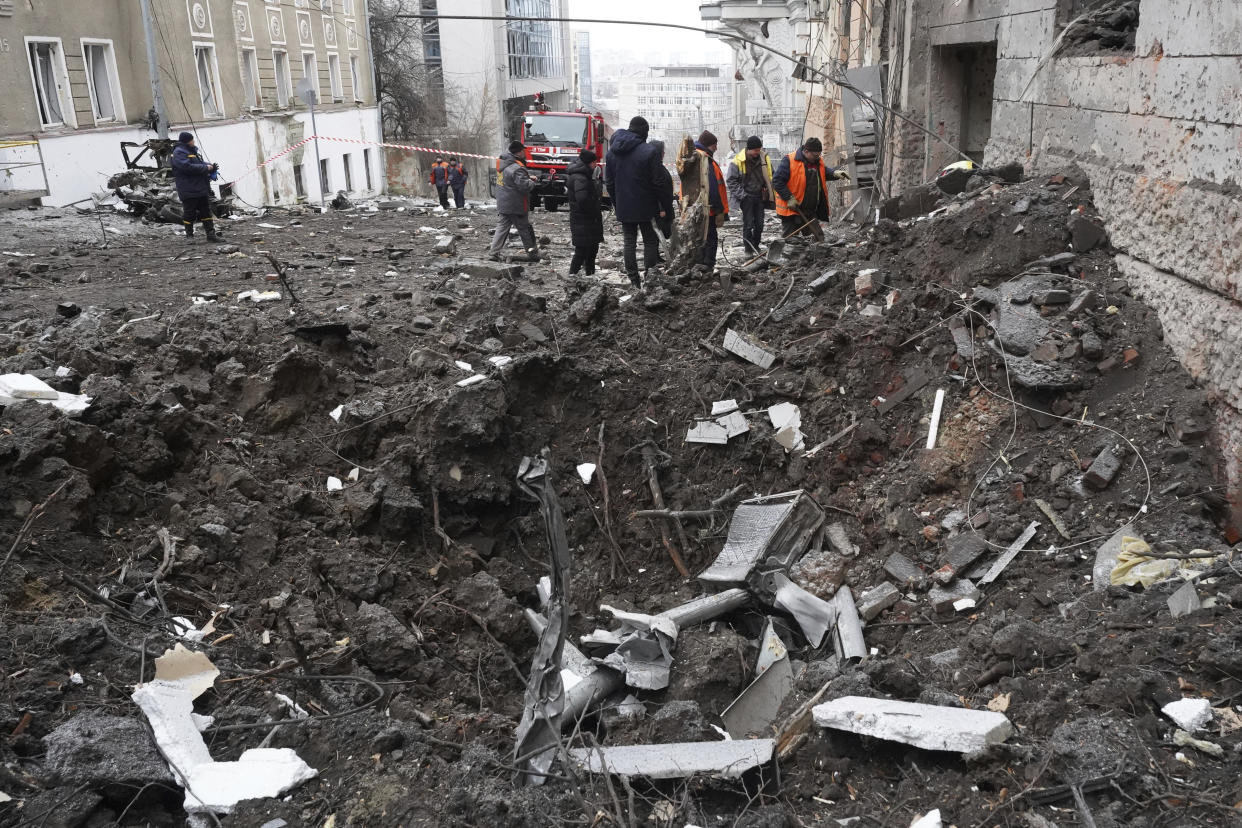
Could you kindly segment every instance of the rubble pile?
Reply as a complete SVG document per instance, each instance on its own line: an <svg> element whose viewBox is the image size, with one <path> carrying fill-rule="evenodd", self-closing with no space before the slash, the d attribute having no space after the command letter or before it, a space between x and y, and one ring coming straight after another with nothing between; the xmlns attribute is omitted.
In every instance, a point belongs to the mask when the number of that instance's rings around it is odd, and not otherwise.
<svg viewBox="0 0 1242 828"><path fill-rule="evenodd" d="M857 229L831 225L825 242L786 248L749 267L728 227L722 280L697 271L655 277L635 293L603 250L601 279L570 280L564 217L537 215L545 261L521 266L481 260L493 225L485 212L347 208L326 215L233 220L228 247L190 245L149 228L102 246L85 235L45 243L17 233L0 272L0 429L0 553L1 727L0 824L46 824L397 825L1107 825L1226 824L1239 817L1241 576L1232 560L1205 399L1162 342L1158 321L1115 273L1085 179L1074 171L1013 182L978 175L909 218ZM271 784L239 802L200 789L267 761ZM43 389L88 400L71 412L16 393Z"/></svg>

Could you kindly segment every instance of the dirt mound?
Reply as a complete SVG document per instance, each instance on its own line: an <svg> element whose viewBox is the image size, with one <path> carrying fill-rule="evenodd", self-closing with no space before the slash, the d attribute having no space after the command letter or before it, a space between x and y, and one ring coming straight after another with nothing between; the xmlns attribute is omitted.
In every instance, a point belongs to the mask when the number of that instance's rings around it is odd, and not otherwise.
<svg viewBox="0 0 1242 828"><path fill-rule="evenodd" d="M1018 812L1075 809L1074 786L1099 825L1166 824L1170 817L1223 825L1236 799L1237 605L1242 585L1229 562L1210 563L1197 580L1202 608L1174 620L1165 602L1179 582L1095 588L1095 551L1124 524L1160 555L1223 550L1204 399L1162 343L1157 319L1114 274L1104 241L1091 242L1092 207L1085 181L1072 173L1003 186L977 180L930 215L858 229L832 228L828 243L790 252L781 265L731 271L729 292L703 274L661 277L633 296L616 273L601 283L562 279L564 218L538 216L553 256L513 280L502 268L429 255L438 233L457 233L463 258L485 247L490 219L423 213L334 214L282 221L278 233L235 221L239 251L214 253L147 233L92 252L84 282L82 257L18 238L47 268L14 258L0 277L0 373L28 373L93 402L76 417L33 402L0 411L0 507L3 682L0 790L22 801L0 824L35 823L54 810L65 824L183 820L176 787L155 779L156 796L101 774L62 778L45 739L87 713L138 720L129 689L152 678L152 658L177 641L169 619L214 626L198 643L223 673L196 709L217 719L205 736L218 762L259 744L292 748L320 774L281 800L250 801L221 823L544 826L563 819L628 824L812 824L855 816L899 825L937 806L956 825L1017 823ZM1006 712L1017 732L1007 743L962 758L814 727L773 779L605 782L560 765L540 788L517 785L512 747L536 639L522 611L540 607L536 583L548 570L542 519L515 482L519 463L548 448L571 549L570 641L613 622L600 604L655 614L710 591L677 575L670 546L696 575L717 557L739 498L804 489L856 549L825 545L801 571L821 597L894 583L898 598L863 627L869 656L856 664L809 645L792 617L775 612L795 670L782 718L824 688L819 700L864 694ZM573 745L707 739L733 696L749 684L767 607L755 603L683 635L668 691L639 691L640 719L590 715L569 736ZM972 576L1036 522L1034 538L966 612L938 600L938 573L968 537L976 550L956 575ZM1220 710L1215 731L1197 734L1225 748L1221 759L1173 743L1160 707L1182 696L1209 698ZM722 446L686 443L686 430L731 398L750 428ZM263 252L283 260L300 303L237 301L239 290L278 288ZM766 411L781 402L798 405L804 449L786 451ZM727 328L753 336L776 360L763 369L722 350ZM668 510L696 512L677 521L634 514L652 508L651 467ZM944 390L936 448L925 448L936 391ZM274 693L289 697L309 718L272 729L289 715ZM54 312L61 300L84 308L71 318ZM598 466L585 485L576 467Z"/></svg>

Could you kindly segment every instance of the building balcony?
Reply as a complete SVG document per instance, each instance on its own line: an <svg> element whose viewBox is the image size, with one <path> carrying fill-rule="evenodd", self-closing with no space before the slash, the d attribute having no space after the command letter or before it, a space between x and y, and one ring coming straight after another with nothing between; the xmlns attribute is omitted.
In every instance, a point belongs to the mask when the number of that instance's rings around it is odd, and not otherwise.
<svg viewBox="0 0 1242 828"><path fill-rule="evenodd" d="M701 19L705 21L717 21L724 23L735 21L749 21L780 20L799 15L805 8L805 0L715 0L715 2L701 3L699 7Z"/></svg>

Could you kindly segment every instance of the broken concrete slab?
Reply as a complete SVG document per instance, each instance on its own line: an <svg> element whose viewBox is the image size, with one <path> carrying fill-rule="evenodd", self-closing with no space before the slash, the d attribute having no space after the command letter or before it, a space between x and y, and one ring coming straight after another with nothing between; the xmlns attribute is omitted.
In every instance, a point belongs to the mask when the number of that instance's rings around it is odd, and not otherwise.
<svg viewBox="0 0 1242 828"><path fill-rule="evenodd" d="M826 291L838 274L839 270L831 270L824 273L808 284L807 289L812 295L819 295Z"/></svg>
<svg viewBox="0 0 1242 828"><path fill-rule="evenodd" d="M585 326L606 307L608 296L607 290L604 285L600 284L592 287L583 293L570 307L569 312L571 317L580 325Z"/></svg>
<svg viewBox="0 0 1242 828"><path fill-rule="evenodd" d="M949 583L963 573L991 547L981 536L973 532L965 532L952 537L946 542L946 550L941 567L932 573L932 579L941 585Z"/></svg>
<svg viewBox="0 0 1242 828"><path fill-rule="evenodd" d="M517 279L521 277L524 268L520 265L474 260L465 260L456 264L455 268L459 273L463 273L479 279Z"/></svg>
<svg viewBox="0 0 1242 828"><path fill-rule="evenodd" d="M569 758L580 770L592 773L606 773L623 776L638 776L654 779L682 778L700 774L709 774L725 778L736 778L748 770L772 761L775 745L773 738L712 742L698 742L587 748L576 748L568 751Z"/></svg>
<svg viewBox="0 0 1242 828"><path fill-rule="evenodd" d="M698 576L699 580L721 583L742 583L759 561L774 557L787 566L803 554L813 535L823 523L824 515L818 504L801 490L741 502L734 512L724 547L711 566Z"/></svg>
<svg viewBox="0 0 1242 828"><path fill-rule="evenodd" d="M45 767L63 784L75 785L140 787L149 783L174 783L174 777L151 739L150 733L139 719L109 715L96 711L87 711L73 717L43 738L46 748Z"/></svg>
<svg viewBox="0 0 1242 828"><path fill-rule="evenodd" d="M1070 367L1057 363L1043 363L1026 356L1005 355L1004 360L1009 376L1014 385L1031 390L1046 391L1055 391L1076 390L1082 386L1082 377Z"/></svg>
<svg viewBox="0 0 1242 828"><path fill-rule="evenodd" d="M1005 741L1014 731L1008 719L1001 713L856 696L847 696L814 707L812 712L815 723L820 726L907 744L928 750L971 753Z"/></svg>
<svg viewBox="0 0 1242 828"><path fill-rule="evenodd" d="M724 349L761 368L766 369L770 367L775 360L776 356L767 345L752 337L742 334L735 330L730 328L726 332L723 344Z"/></svg>
<svg viewBox="0 0 1242 828"><path fill-rule="evenodd" d="M883 570L899 584L904 587L917 587L925 582L926 577L922 569L907 557L899 552L894 552L884 561Z"/></svg>
<svg viewBox="0 0 1242 828"><path fill-rule="evenodd" d="M783 322L804 311L812 305L814 300L810 295L802 294L788 301L787 303L772 311L771 316L771 321L778 323Z"/></svg>
<svg viewBox="0 0 1242 828"><path fill-rule="evenodd" d="M835 523L827 526L825 530L825 537L834 551L844 557L851 558L857 555L859 551L859 547L851 541L843 524Z"/></svg>
<svg viewBox="0 0 1242 828"><path fill-rule="evenodd" d="M901 593L890 582L885 582L862 593L857 602L858 615L865 621L873 620L884 610L894 605L901 598Z"/></svg>

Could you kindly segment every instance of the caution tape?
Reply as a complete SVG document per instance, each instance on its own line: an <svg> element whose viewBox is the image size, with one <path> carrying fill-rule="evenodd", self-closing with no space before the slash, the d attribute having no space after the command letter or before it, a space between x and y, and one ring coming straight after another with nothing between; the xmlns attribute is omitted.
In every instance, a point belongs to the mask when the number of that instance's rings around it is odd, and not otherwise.
<svg viewBox="0 0 1242 828"><path fill-rule="evenodd" d="M438 148L369 141L331 136L309 136L289 146L233 179L227 183L231 185L290 153L294 150L316 140L399 149L407 151L422 152L453 157L459 157L492 160L494 156L460 152L453 152ZM0 144L0 148L4 148L4 144Z"/></svg>

